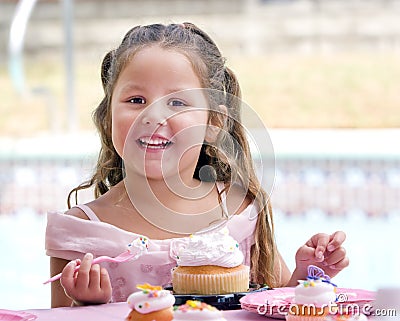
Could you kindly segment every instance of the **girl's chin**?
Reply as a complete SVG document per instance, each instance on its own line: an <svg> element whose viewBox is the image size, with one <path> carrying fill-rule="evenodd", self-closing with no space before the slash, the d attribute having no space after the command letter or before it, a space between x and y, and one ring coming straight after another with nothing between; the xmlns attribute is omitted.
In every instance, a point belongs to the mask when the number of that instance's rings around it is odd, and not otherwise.
<svg viewBox="0 0 400 321"><path fill-rule="evenodd" d="M140 180L144 180L142 181L148 180L146 181L153 180L163 180L165 175L161 170L147 169L143 169L142 171L138 171L127 173L127 179L130 176L135 178L135 181Z"/></svg>
<svg viewBox="0 0 400 321"><path fill-rule="evenodd" d="M144 176L144 180L145 179L149 182L156 182L160 181L160 182L165 180L163 173L153 172L149 173L146 173L146 176Z"/></svg>
<svg viewBox="0 0 400 321"><path fill-rule="evenodd" d="M144 167L131 169L132 170L126 169L126 178L130 178L131 177L135 179L135 181L140 180L146 181L155 180L153 181L160 180L164 180L168 177L172 176L173 175L178 175L178 173L171 173L165 169L163 170L161 166L155 166L155 164L151 165L149 165Z"/></svg>

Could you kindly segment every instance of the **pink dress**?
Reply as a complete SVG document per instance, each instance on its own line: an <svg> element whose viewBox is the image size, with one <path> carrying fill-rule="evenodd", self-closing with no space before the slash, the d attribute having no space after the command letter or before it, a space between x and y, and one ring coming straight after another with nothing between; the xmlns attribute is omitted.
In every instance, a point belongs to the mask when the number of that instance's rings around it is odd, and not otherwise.
<svg viewBox="0 0 400 321"><path fill-rule="evenodd" d="M47 217L46 240L46 252L48 256L70 260L82 258L85 253L93 253L95 257L103 255L116 256L127 249L127 245L133 241L138 235L100 221L95 213L86 204L77 206L85 212L89 220L82 219L59 212L49 212ZM171 269L176 266L176 261L170 254L171 239L159 240L150 238L148 251L137 260L121 263L102 263L101 265L108 270L113 288L112 302L126 301L128 296L137 290L135 284L146 283L165 286L171 284ZM227 223L230 234L238 243L244 255L244 264L250 265L250 249L254 242L254 234L257 218L257 208L252 202L242 213L233 216ZM226 208L224 197L221 205Z"/></svg>

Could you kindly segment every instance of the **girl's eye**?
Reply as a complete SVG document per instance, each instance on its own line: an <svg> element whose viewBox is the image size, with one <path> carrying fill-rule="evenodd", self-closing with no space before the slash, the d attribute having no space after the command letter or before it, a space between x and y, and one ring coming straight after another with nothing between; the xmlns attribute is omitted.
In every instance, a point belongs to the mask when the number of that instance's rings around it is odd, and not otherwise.
<svg viewBox="0 0 400 321"><path fill-rule="evenodd" d="M144 104L146 103L144 98L142 97L133 97L129 99L128 102L134 104Z"/></svg>
<svg viewBox="0 0 400 321"><path fill-rule="evenodd" d="M177 107L184 107L189 106L186 103L181 100L175 99L173 99L168 102L169 107L170 106Z"/></svg>

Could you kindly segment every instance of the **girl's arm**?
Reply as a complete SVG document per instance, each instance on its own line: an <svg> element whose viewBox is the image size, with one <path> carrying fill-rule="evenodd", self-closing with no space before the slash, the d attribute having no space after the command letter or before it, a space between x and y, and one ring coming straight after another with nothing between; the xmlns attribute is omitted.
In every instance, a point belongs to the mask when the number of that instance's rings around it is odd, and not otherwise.
<svg viewBox="0 0 400 321"><path fill-rule="evenodd" d="M71 306L72 301L65 293L64 289L61 284L59 279L51 283L51 307L53 308L60 307L64 307ZM65 266L69 261L62 259L51 257L50 260L50 272L51 276L55 275L62 272L62 271Z"/></svg>
<svg viewBox="0 0 400 321"><path fill-rule="evenodd" d="M275 266L274 270L276 271L277 275L276 276L278 281L279 287L283 287L287 285L291 277L291 273L283 258L279 252L278 250L278 258L275 262Z"/></svg>

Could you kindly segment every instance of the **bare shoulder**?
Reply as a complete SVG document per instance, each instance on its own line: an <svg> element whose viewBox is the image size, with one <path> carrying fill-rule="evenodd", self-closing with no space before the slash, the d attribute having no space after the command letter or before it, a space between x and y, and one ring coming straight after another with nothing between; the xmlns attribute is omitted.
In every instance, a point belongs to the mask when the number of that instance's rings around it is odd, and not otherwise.
<svg viewBox="0 0 400 321"><path fill-rule="evenodd" d="M84 206L89 207L90 210L94 212L97 216L102 217L103 215L102 216L103 209L107 209L108 203L104 194L98 198L90 202L83 204ZM69 209L65 214L77 217L85 220L89 220L89 218L86 214L84 210L77 206Z"/></svg>
<svg viewBox="0 0 400 321"><path fill-rule="evenodd" d="M103 210L108 208L106 207L110 205L111 202L112 205L112 200L110 201L110 192L107 192L99 197L87 203L83 204L81 204L89 208L90 210L94 212L96 216L97 216L101 219L103 216ZM77 217L86 220L90 220L90 218L88 217L83 209L79 208L79 206L75 206L75 207L70 208L65 214Z"/></svg>
<svg viewBox="0 0 400 321"><path fill-rule="evenodd" d="M73 207L64 213L67 215L73 216L75 217L88 220L89 219L85 213L84 211L77 207Z"/></svg>
<svg viewBox="0 0 400 321"><path fill-rule="evenodd" d="M226 201L229 213L239 214L243 212L249 205L252 201L247 195L246 191L242 186L236 185L231 185L226 191Z"/></svg>

